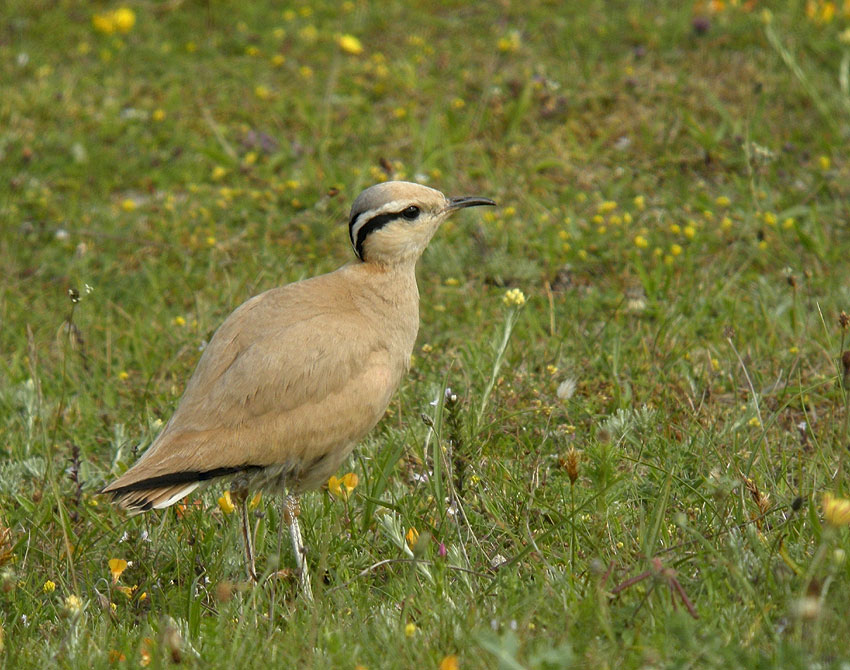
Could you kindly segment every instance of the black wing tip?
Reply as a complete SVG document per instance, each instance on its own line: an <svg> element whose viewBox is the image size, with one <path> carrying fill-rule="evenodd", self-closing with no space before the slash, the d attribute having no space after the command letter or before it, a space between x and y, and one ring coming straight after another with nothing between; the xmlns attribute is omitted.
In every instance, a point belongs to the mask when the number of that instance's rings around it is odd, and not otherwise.
<svg viewBox="0 0 850 670"><path fill-rule="evenodd" d="M113 500L120 496L137 491L174 486L185 484L199 483L244 472L261 470L263 466L249 465L216 468L204 471L183 471L156 476L136 481L129 484L112 489L107 486L101 489L98 493L112 496Z"/></svg>

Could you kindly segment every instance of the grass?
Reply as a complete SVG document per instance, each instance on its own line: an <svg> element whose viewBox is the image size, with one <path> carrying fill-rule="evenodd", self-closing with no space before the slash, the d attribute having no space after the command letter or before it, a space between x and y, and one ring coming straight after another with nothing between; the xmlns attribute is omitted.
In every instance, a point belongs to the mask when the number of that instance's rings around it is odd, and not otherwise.
<svg viewBox="0 0 850 670"><path fill-rule="evenodd" d="M12 0L0 9L0 320L0 624L3 667L185 667L552 668L561 667L846 668L850 655L848 530L824 523L823 493L850 498L847 374L839 360L850 338L838 315L850 311L848 16L829 17L825 2L789 2L776 7L625 3L305 3L286 9L266 3L129 2L137 21L126 32L98 33L91 19L116 5ZM289 571L260 589L245 585L237 517L218 505L220 484L165 512L127 518L95 492L134 461L170 415L207 339L235 305L263 289L333 269L352 258L343 226L351 200L363 187L389 177L425 181L449 193L493 196L501 209L468 213L444 225L420 264L421 328L412 369L385 418L346 467L360 478L347 501L321 491L303 497L302 518L317 599L312 606L296 595L292 555L277 550L278 509L266 499L252 512L261 571ZM505 304L509 289L523 291L525 305ZM128 561L121 575L111 573L109 559Z"/></svg>

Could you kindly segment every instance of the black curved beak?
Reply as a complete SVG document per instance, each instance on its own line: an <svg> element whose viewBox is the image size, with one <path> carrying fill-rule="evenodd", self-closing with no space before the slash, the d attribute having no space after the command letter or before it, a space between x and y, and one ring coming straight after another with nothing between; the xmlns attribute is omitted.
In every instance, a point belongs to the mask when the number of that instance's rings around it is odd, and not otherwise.
<svg viewBox="0 0 850 670"><path fill-rule="evenodd" d="M479 206L497 206L496 202L490 199L481 197L471 196L473 197L460 197L450 198L448 210L452 211L463 208Z"/></svg>

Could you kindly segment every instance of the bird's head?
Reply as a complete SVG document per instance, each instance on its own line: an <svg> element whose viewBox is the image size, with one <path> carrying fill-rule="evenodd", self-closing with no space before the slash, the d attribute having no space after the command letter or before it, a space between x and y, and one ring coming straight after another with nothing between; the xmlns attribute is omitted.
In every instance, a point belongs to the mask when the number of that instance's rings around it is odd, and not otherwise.
<svg viewBox="0 0 850 670"><path fill-rule="evenodd" d="M401 181L388 181L371 186L359 195L352 206L349 222L349 235L356 255L361 261L389 265L394 265L415 263L430 241L440 224L454 212L461 208L484 205L495 206L495 202L487 198L473 197L448 198L439 191L419 184Z"/></svg>

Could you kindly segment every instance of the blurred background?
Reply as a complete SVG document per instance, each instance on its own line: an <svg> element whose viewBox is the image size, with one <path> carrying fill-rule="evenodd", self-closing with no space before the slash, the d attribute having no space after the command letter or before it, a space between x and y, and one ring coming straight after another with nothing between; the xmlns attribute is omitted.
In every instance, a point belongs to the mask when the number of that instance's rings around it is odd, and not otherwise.
<svg viewBox="0 0 850 670"><path fill-rule="evenodd" d="M0 653L7 667L43 667L62 655L85 667L168 659L210 667L275 660L346 667L520 667L657 667L699 659L702 667L802 667L847 658L848 540L840 506L848 501L847 482L850 269L850 1L548 2L97 2L6 0L0 7L0 478ZM423 182L452 195L491 196L501 207L462 215L445 224L419 265L422 325L411 372L384 422L348 466L359 478L304 499L305 536L327 589L313 615L298 604L290 579L275 592L241 590L236 523L217 492L196 497L173 514L124 520L95 491L130 464L169 416L207 340L232 308L262 290L336 268L353 258L345 227L351 202L362 188L389 178ZM276 534L276 511L257 508L258 546ZM386 558L411 558L432 563L428 576L407 564L370 568ZM652 577L610 594L647 569Z"/></svg>

